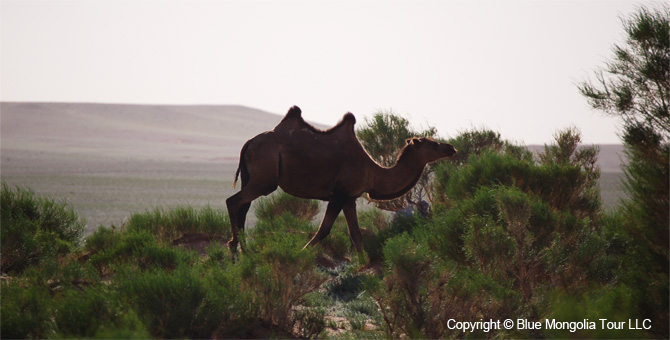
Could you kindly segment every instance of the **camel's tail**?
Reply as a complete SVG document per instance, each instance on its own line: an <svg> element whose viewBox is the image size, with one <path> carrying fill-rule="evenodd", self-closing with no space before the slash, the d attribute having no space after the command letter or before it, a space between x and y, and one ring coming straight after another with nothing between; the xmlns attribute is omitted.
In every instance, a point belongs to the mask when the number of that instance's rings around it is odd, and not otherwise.
<svg viewBox="0 0 670 340"><path fill-rule="evenodd" d="M248 171L246 167L245 156L246 151L249 145L250 141L247 141L242 148L240 154L240 159L238 167L236 171L235 178L233 183L233 187L234 189L241 173L242 177L242 186L244 189L244 187L248 181L248 177L249 177Z"/></svg>

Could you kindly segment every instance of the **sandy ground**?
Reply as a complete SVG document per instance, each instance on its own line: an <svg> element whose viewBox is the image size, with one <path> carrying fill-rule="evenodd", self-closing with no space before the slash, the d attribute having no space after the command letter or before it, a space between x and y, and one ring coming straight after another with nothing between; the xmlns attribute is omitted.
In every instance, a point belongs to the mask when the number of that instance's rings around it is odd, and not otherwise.
<svg viewBox="0 0 670 340"><path fill-rule="evenodd" d="M152 161L132 159L122 160L88 156L55 154L9 150L2 150L0 169L2 180L13 186L17 185L29 187L40 194L68 201L87 222L87 234L92 232L100 226L121 226L132 213L152 210L157 207L172 207L180 205L190 205L196 207L202 207L209 205L217 209L225 209L225 199L236 192L232 185L237 162L204 162ZM602 202L609 208L617 205L622 196L620 181L624 175L620 172L603 172L600 179ZM253 213L249 213L249 225L254 223Z"/></svg>
<svg viewBox="0 0 670 340"><path fill-rule="evenodd" d="M39 194L67 201L87 220L87 232L91 232L99 226L122 225L132 213L163 207L167 208L179 205L203 206L208 205L224 210L226 198L234 193L232 184L241 148L245 141L262 132L272 129L283 116L241 106L201 106L123 105L60 103L5 103L0 104L0 175L7 184L30 187Z"/></svg>
<svg viewBox="0 0 670 340"><path fill-rule="evenodd" d="M172 207L180 205L191 205L195 207L211 206L218 209L225 209L225 199L234 193L232 183L237 164L230 162L193 162L126 160L99 158L89 156L56 154L10 150L3 150L0 166L2 180L13 186L17 185L29 187L39 194L67 201L87 220L87 234L101 226L122 225L132 213L152 210L157 207Z"/></svg>

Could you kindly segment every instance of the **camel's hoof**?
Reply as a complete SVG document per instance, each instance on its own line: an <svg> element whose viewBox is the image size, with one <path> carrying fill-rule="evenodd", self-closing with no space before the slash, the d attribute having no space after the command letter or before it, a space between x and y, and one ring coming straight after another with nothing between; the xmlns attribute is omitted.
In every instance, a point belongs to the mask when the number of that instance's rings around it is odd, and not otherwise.
<svg viewBox="0 0 670 340"><path fill-rule="evenodd" d="M236 253L237 251L238 242L233 240L231 240L227 242L228 247L231 251L232 253Z"/></svg>

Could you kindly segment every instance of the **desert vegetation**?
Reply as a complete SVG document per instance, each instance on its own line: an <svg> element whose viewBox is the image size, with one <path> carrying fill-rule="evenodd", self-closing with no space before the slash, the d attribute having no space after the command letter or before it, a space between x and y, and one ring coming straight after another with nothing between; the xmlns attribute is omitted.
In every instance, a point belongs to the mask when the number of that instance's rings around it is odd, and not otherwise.
<svg viewBox="0 0 670 340"><path fill-rule="evenodd" d="M559 129L541 152L536 154L488 129L472 129L446 140L460 151L456 158L433 164L417 189L401 200L359 211L364 253L353 250L342 215L336 220L332 233L317 246L302 250L315 231L318 202L294 199L281 191L261 200L255 212L258 221L244 230L245 250L231 255L225 244L231 236L227 212L209 207L198 209L187 206L138 212L121 225L103 226L84 239L84 222L66 202L37 195L28 188L1 185L1 321L3 338L622 338L668 338L668 180L669 72L670 40L667 8L657 12L644 9L624 23L632 51L622 47L614 51L618 62L599 76L597 84L585 83L581 89L596 109L623 116L625 127L623 138L631 162L625 167L627 197L617 209L604 210L599 189L598 147L583 144L578 128ZM648 327L626 327L622 329L546 327L547 319L574 324L601 319L626 323L630 320L649 320ZM375 143L374 133L367 137L363 131L409 129L401 117L381 113L362 125L359 136ZM462 330L454 326L454 321L469 322L515 319L515 328ZM395 149L391 144L405 141L377 140L388 149L370 152L386 160ZM430 211L407 210L420 199L430 201ZM518 327L516 319L542 323L542 327ZM650 53L647 59L634 59L639 51ZM438 139L437 131L429 127L424 133ZM652 67L644 62L656 62L666 66ZM633 74L635 81L620 80ZM646 85L640 78L656 81Z"/></svg>
<svg viewBox="0 0 670 340"><path fill-rule="evenodd" d="M317 247L300 250L315 231L316 202L294 199L280 192L263 199L256 211L257 223L245 231L246 251L233 257L224 244L230 236L227 213L209 207L196 210L188 206L135 213L124 225L103 227L82 240L83 222L67 204L38 196L24 188L2 187L2 323L3 338L97 337L115 338L364 337L398 338L403 337L439 338L450 337L642 337L667 335L667 330L655 327L668 307L660 303L649 310L650 301L640 296L663 281L662 272L642 278L630 263L637 260L626 250L637 240L623 228L627 225L624 208L610 213L602 210L598 189L597 147L581 145L579 130L560 130L542 154L534 155L522 146L503 141L497 133L486 130L467 131L451 140L461 150L471 150L468 156L435 164L432 181L433 212L428 216L390 213L374 208L360 212L360 223L364 231L364 256L357 255L350 243L342 216L337 220L330 237ZM499 330L465 333L448 325L449 320L512 319L577 321L602 318L620 321L641 317L655 318L652 330Z"/></svg>

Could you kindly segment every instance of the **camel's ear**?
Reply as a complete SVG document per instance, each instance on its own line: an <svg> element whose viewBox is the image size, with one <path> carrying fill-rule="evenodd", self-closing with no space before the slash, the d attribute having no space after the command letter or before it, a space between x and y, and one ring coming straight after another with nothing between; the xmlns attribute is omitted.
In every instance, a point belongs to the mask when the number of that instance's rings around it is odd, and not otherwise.
<svg viewBox="0 0 670 340"><path fill-rule="evenodd" d="M423 142L424 140L420 139L422 138L413 137L412 138L406 139L406 145L417 145Z"/></svg>

